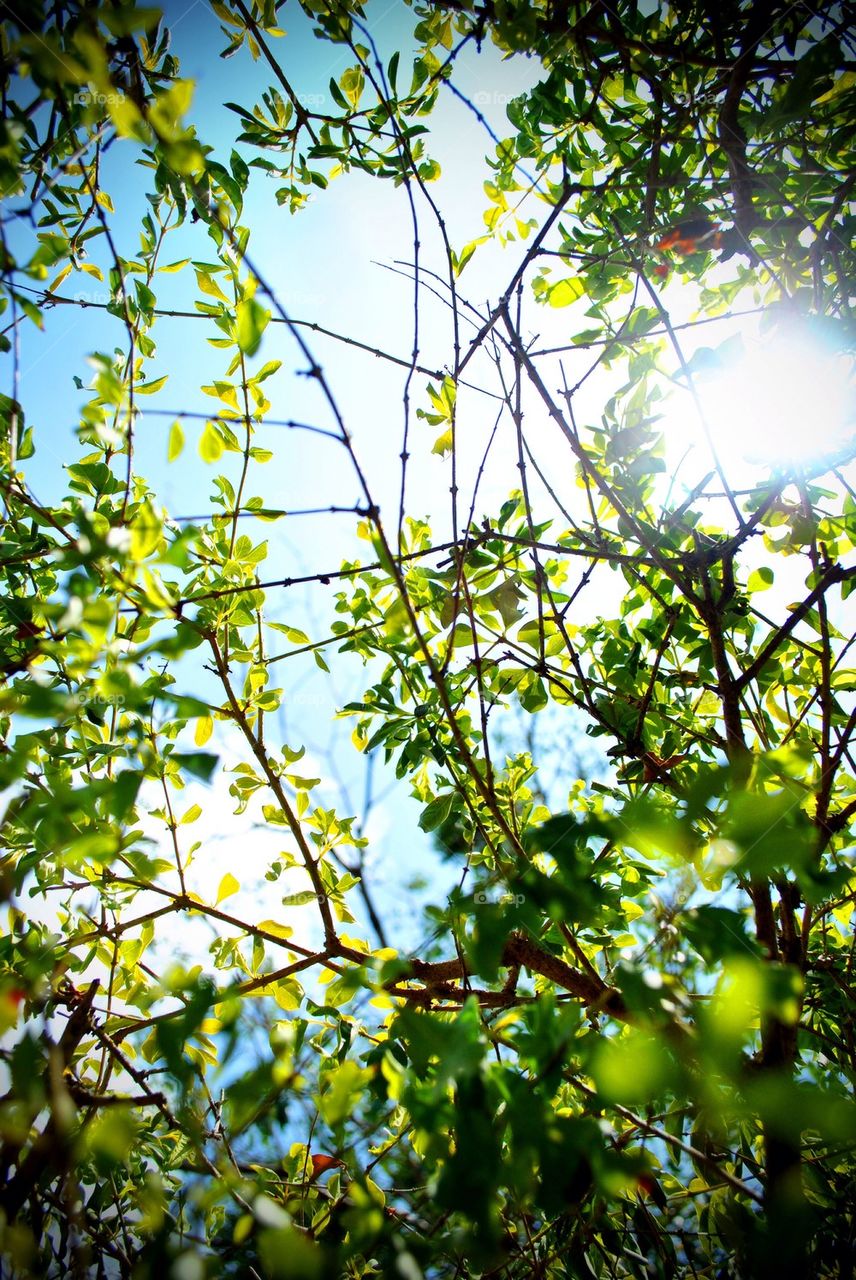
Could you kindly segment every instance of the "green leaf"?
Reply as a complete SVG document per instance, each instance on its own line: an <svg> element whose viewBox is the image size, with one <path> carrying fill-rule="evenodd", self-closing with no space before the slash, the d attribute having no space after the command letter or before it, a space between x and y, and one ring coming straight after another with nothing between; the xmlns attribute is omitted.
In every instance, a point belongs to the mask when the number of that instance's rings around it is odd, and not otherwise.
<svg viewBox="0 0 856 1280"><path fill-rule="evenodd" d="M137 301L141 311L145 313L152 313L156 304L156 297L152 290L141 280L135 280L134 284Z"/></svg>
<svg viewBox="0 0 856 1280"><path fill-rule="evenodd" d="M99 11L98 17L112 34L117 37L130 35L137 31L149 31L157 26L162 16L162 11L156 7L137 6L129 8L105 8Z"/></svg>
<svg viewBox="0 0 856 1280"><path fill-rule="evenodd" d="M262 335L272 314L253 298L238 304L236 318L236 339L239 347L246 355L251 356L255 354L260 346Z"/></svg>
<svg viewBox="0 0 856 1280"><path fill-rule="evenodd" d="M647 1103L659 1097L673 1080L674 1068L666 1045L654 1036L632 1028L628 1033L602 1040L596 1044L591 1069L599 1094L607 1101L632 1106Z"/></svg>
<svg viewBox="0 0 856 1280"><path fill-rule="evenodd" d="M708 964L714 965L727 956L734 954L759 955L758 943L748 934L746 916L731 909L705 904L684 913L681 918L681 925L686 937Z"/></svg>
<svg viewBox="0 0 856 1280"><path fill-rule="evenodd" d="M446 821L456 798L456 793L448 792L436 798L426 806L419 819L419 827L424 831L429 832L437 829Z"/></svg>
<svg viewBox="0 0 856 1280"><path fill-rule="evenodd" d="M193 776L208 783L219 761L217 756L209 753L201 752L176 752L172 757L181 767Z"/></svg>
<svg viewBox="0 0 856 1280"><path fill-rule="evenodd" d="M321 1116L328 1125L334 1126L340 1124L349 1117L372 1075L370 1071L360 1068L358 1064L351 1060L347 1060L326 1076L323 1090L317 1102Z"/></svg>
<svg viewBox="0 0 856 1280"><path fill-rule="evenodd" d="M548 697L543 680L538 676L530 672L526 672L517 685L517 692L520 703L524 710L533 714L543 709L548 704Z"/></svg>
<svg viewBox="0 0 856 1280"><path fill-rule="evenodd" d="M506 628L513 626L523 615L521 603L525 598L517 580L510 578L480 598L489 602L492 607L498 611Z"/></svg>

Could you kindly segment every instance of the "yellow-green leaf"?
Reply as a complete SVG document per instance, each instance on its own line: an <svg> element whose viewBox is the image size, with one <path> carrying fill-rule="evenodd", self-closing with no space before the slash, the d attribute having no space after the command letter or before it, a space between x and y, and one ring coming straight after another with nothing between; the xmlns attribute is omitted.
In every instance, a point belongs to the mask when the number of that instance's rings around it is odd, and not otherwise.
<svg viewBox="0 0 856 1280"><path fill-rule="evenodd" d="M117 133L122 137L133 138L142 141L148 141L151 135L148 127L135 103L127 96L110 93L107 97L107 105L110 116Z"/></svg>
<svg viewBox="0 0 856 1280"><path fill-rule="evenodd" d="M238 412L238 405L236 388L230 383L224 380L218 380L214 384L208 385L203 385L201 389L204 393L216 398L220 399L225 403Z"/></svg>
<svg viewBox="0 0 856 1280"><path fill-rule="evenodd" d="M69 275L72 269L72 265L68 264L63 269L55 278L48 287L48 292L53 293Z"/></svg>
<svg viewBox="0 0 856 1280"><path fill-rule="evenodd" d="M233 1229L233 1241L236 1245L240 1245L248 1238L255 1226L255 1219L251 1213L245 1213L238 1218Z"/></svg>
<svg viewBox="0 0 856 1280"><path fill-rule="evenodd" d="M207 273L200 270L196 270L197 283L200 291L225 303L229 301L227 297L213 278Z"/></svg>
<svg viewBox="0 0 856 1280"><path fill-rule="evenodd" d="M168 444L168 461L172 463L181 453L184 446L185 439L183 430L179 421L175 421L172 425L169 433Z"/></svg>
<svg viewBox="0 0 856 1280"><path fill-rule="evenodd" d="M203 746L210 738L213 731L213 718L207 715L203 715L198 718L194 737L194 741L197 746Z"/></svg>
<svg viewBox="0 0 856 1280"><path fill-rule="evenodd" d="M302 989L297 981L293 978L279 981L272 990L276 1004L285 1011L292 1012L299 1008L303 995Z"/></svg>
<svg viewBox="0 0 856 1280"><path fill-rule="evenodd" d="M208 463L216 462L222 455L225 447L222 438L209 420L204 429L199 444L199 453L203 460Z"/></svg>
<svg viewBox="0 0 856 1280"><path fill-rule="evenodd" d="M161 540L163 528L161 520L148 500L139 507L131 525L131 535L130 554L135 561L141 562L157 548Z"/></svg>
<svg viewBox="0 0 856 1280"><path fill-rule="evenodd" d="M231 873L226 873L221 880L218 890L215 905L219 905L222 901L240 891L240 884Z"/></svg>
<svg viewBox="0 0 856 1280"><path fill-rule="evenodd" d="M361 1068L352 1060L347 1060L326 1076L327 1087L319 1099L319 1110L326 1123L332 1126L341 1123L350 1115L363 1089L371 1078L371 1071Z"/></svg>
<svg viewBox="0 0 856 1280"><path fill-rule="evenodd" d="M567 278L556 283L549 290L547 295L550 305L557 308L569 305L584 295L585 289L582 281L578 278Z"/></svg>
<svg viewBox="0 0 856 1280"><path fill-rule="evenodd" d="M761 566L750 574L747 583L747 588L750 592L754 593L766 590L773 584L774 578L774 573L768 566Z"/></svg>
<svg viewBox="0 0 856 1280"><path fill-rule="evenodd" d="M364 86L364 74L360 66L355 66L345 71L339 83L343 92L353 107L357 108Z"/></svg>
<svg viewBox="0 0 856 1280"><path fill-rule="evenodd" d="M161 388L166 382L169 375L165 375L160 378L148 383L138 383L135 387L135 391L137 395L148 395L153 394Z"/></svg>
<svg viewBox="0 0 856 1280"><path fill-rule="evenodd" d="M169 87L158 94L154 102L149 108L149 119L162 141L175 143L182 140L181 118L189 108L194 90L194 82L188 79L174 81Z"/></svg>
<svg viewBox="0 0 856 1280"><path fill-rule="evenodd" d="M266 919L258 923L258 929L263 931L267 934L283 940L289 939L293 933L293 928L283 925L271 919Z"/></svg>
<svg viewBox="0 0 856 1280"><path fill-rule="evenodd" d="M453 445L453 433L451 427L438 436L432 448L432 453L441 455L441 456L451 452Z"/></svg>

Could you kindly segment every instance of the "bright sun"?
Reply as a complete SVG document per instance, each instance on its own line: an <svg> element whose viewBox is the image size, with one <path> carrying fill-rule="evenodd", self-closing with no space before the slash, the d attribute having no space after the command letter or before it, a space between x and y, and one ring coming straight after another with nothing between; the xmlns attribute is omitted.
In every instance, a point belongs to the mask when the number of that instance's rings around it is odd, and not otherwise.
<svg viewBox="0 0 856 1280"><path fill-rule="evenodd" d="M812 333L797 334L793 331L760 337L746 337L720 350L720 359L700 371L695 382L713 440L725 466L742 461L771 466L800 464L840 455L856 436L856 364L851 356L825 348Z"/></svg>

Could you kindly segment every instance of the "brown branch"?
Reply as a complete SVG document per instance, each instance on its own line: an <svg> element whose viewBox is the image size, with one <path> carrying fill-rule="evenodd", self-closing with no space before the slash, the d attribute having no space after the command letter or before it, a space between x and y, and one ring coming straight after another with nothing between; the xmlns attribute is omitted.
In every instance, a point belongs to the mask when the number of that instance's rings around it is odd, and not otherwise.
<svg viewBox="0 0 856 1280"><path fill-rule="evenodd" d="M522 933L514 932L508 939L502 951L502 965L512 971L518 971L522 967L549 979L581 1001L590 1012L604 1012L622 1021L629 1021L629 1012L619 992L605 983L595 972L582 972L540 946ZM497 1005L513 1003L516 998L513 989L506 988L501 992L468 992L448 985L452 980L466 978L471 972L461 958L433 963L414 958L409 961L410 974L425 983L425 990L418 993L419 998L431 999L433 995L460 999L469 994L483 997L481 1003ZM413 989L396 989L396 994L414 997ZM403 980L398 977L390 987L394 991Z"/></svg>

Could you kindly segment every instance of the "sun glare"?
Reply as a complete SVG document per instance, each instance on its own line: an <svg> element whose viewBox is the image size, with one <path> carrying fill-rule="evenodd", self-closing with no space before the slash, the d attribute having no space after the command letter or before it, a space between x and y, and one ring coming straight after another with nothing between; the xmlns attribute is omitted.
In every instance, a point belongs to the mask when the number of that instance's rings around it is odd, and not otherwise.
<svg viewBox="0 0 856 1280"><path fill-rule="evenodd" d="M799 335L793 332L761 338L744 338L732 359L726 358L696 383L713 439L724 462L730 459L770 465L807 463L840 454L856 437L856 367L851 356L825 348L812 333Z"/></svg>

